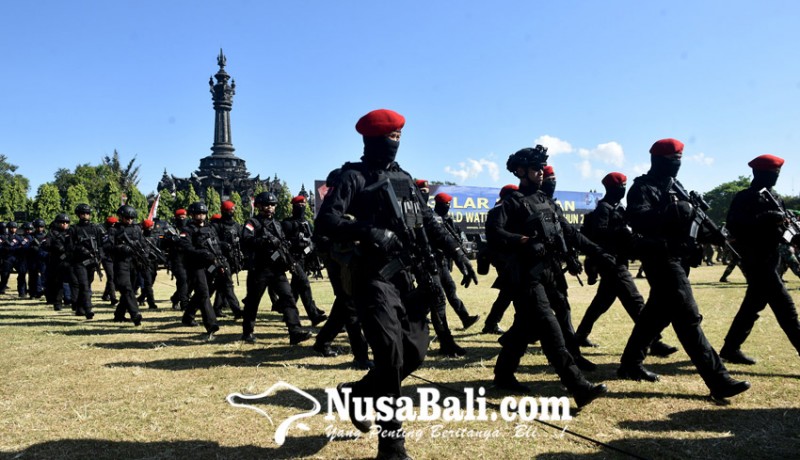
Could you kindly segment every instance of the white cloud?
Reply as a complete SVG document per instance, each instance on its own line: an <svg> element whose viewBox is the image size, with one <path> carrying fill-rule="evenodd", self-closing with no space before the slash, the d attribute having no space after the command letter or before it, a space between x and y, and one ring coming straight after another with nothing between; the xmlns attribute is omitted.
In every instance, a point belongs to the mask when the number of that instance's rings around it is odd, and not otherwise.
<svg viewBox="0 0 800 460"><path fill-rule="evenodd" d="M606 143L597 145L595 148L591 149L582 148L578 150L578 153L581 158L588 160L596 161L620 167L624 164L624 152L622 146L618 143L613 141Z"/></svg>
<svg viewBox="0 0 800 460"><path fill-rule="evenodd" d="M650 168L650 163L639 163L641 164L634 165L632 169L636 174L637 176L640 175L644 174L648 172Z"/></svg>
<svg viewBox="0 0 800 460"><path fill-rule="evenodd" d="M711 157L706 156L703 152L692 155L686 155L682 158L685 160L701 164L701 165L710 166L714 163L715 159Z"/></svg>
<svg viewBox="0 0 800 460"><path fill-rule="evenodd" d="M540 144L541 145L548 148L548 155L553 156L568 153L572 153L574 150L571 144L558 138L548 135L544 135L534 140L534 145Z"/></svg>
<svg viewBox="0 0 800 460"><path fill-rule="evenodd" d="M483 158L478 160L468 159L464 162L458 162L458 168L447 166L444 169L445 172L454 176L460 180L457 182L463 182L468 179L477 177L482 174L486 173L494 181L499 181L499 167L497 163L487 159Z"/></svg>
<svg viewBox="0 0 800 460"><path fill-rule="evenodd" d="M602 179L606 174L606 170L594 168L590 160L589 159L585 159L578 163L576 165L581 175L582 179Z"/></svg>

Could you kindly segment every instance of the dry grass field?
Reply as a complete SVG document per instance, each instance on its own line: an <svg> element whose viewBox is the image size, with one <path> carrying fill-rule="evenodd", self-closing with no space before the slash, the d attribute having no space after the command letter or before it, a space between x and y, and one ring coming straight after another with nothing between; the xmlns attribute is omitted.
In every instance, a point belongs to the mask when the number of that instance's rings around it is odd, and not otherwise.
<svg viewBox="0 0 800 460"><path fill-rule="evenodd" d="M225 399L230 393L259 394L281 380L309 392L326 406L324 389L358 378L361 372L350 368L351 355L323 359L311 350L311 342L290 347L283 323L264 300L256 331L259 341L255 346L240 342L241 326L230 315L222 320L218 340L206 344L202 329L185 327L167 301L173 289L167 273L161 272L155 286L160 311L145 310L142 327L112 322L112 308L95 297L97 317L90 321L6 294L0 298L0 396L0 458L46 459L373 458L377 450L375 436L329 441L325 429L351 430L349 422L327 422L321 414L303 420L310 430L293 427L282 447L273 440L276 427L286 418L308 409L308 402L286 390L253 402L275 422L254 411L231 406ZM800 360L768 310L760 319L743 350L760 361L754 366L728 365L734 377L752 381L753 389L723 405L714 404L683 350L666 359L648 357L647 367L663 376L658 384L616 380L615 369L633 324L618 303L597 323L592 338L603 346L585 350L586 356L600 365L588 378L607 383L610 392L569 420L546 425L531 421L524 430L509 422L454 422L437 428L433 422L412 422L405 425L416 437L407 441L408 452L416 459L626 458L625 452L642 458L797 458L800 454ZM466 358L448 359L437 356L435 342L424 365L404 383L407 395L416 387L431 387L430 381L444 384L443 397L467 387L485 387L490 404L497 404L504 395L491 388L492 368L499 348L495 336L480 334L482 321L467 331L455 330L458 342L470 351ZM691 276L709 340L718 349L744 294L744 278L737 270L728 284L718 284L722 266L695 268ZM518 378L532 387L535 396L560 396L564 393L537 345L524 358ZM460 291L469 309L485 317L496 295L492 275L481 277L479 286ZM579 287L573 278L570 291L574 323L578 323L596 288L592 286ZM327 281L312 284L319 305L329 311L333 298ZM497 437L458 437L459 430L497 430ZM789 289L797 303L800 281L788 272ZM665 332L665 342L679 345L671 329ZM335 345L347 350L346 337L342 334ZM501 324L507 328L513 316L510 310ZM618 451L577 436L573 432L606 444ZM244 275L237 294L245 296ZM646 296L647 282L636 280Z"/></svg>

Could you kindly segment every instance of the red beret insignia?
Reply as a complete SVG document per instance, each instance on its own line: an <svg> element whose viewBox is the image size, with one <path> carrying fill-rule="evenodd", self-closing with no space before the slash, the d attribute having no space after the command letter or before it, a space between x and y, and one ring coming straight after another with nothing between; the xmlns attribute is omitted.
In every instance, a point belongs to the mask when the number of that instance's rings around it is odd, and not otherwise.
<svg viewBox="0 0 800 460"><path fill-rule="evenodd" d="M405 123L405 118L398 113L387 109L379 109L370 112L359 119L356 125L356 131L364 136L371 137L382 136L402 128Z"/></svg>
<svg viewBox="0 0 800 460"><path fill-rule="evenodd" d="M435 195L434 199L436 203L450 203L452 200L452 196L446 193L442 192Z"/></svg>
<svg viewBox="0 0 800 460"><path fill-rule="evenodd" d="M652 146L650 150L651 155L656 156L666 156L677 155L681 156L685 145L681 141L671 138L667 138L655 142Z"/></svg>
<svg viewBox="0 0 800 460"><path fill-rule="evenodd" d="M622 186L626 185L627 178L624 174L617 172L613 172L606 175L602 180L602 184L607 188Z"/></svg>
<svg viewBox="0 0 800 460"><path fill-rule="evenodd" d="M748 166L755 170L771 170L780 169L784 163L784 159L770 154L766 154L757 157L748 163Z"/></svg>

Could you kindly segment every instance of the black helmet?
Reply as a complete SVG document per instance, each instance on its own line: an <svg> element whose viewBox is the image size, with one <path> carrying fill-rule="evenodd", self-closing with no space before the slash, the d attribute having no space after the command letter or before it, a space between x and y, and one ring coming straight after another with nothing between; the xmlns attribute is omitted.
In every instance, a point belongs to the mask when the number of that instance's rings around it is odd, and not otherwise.
<svg viewBox="0 0 800 460"><path fill-rule="evenodd" d="M136 209L128 205L124 205L117 209L117 215L122 218L137 218L137 213Z"/></svg>
<svg viewBox="0 0 800 460"><path fill-rule="evenodd" d="M76 206L75 210L75 214L77 215L86 214L90 214L92 213L92 209L89 205L85 203L81 203Z"/></svg>
<svg viewBox="0 0 800 460"><path fill-rule="evenodd" d="M190 215L203 214L208 214L208 208L204 203L200 202L194 202L188 206L187 211Z"/></svg>
<svg viewBox="0 0 800 460"><path fill-rule="evenodd" d="M22 229L27 231L28 230L33 230L34 227L32 223L30 222L26 222L22 224Z"/></svg>
<svg viewBox="0 0 800 460"><path fill-rule="evenodd" d="M507 170L510 172L515 173L519 167L536 166L544 166L548 158L547 152L547 148L540 145L538 145L534 148L525 148L520 150L509 156L507 163Z"/></svg>
<svg viewBox="0 0 800 460"><path fill-rule="evenodd" d="M36 218L32 223L34 227L46 227L46 224L44 220L40 218Z"/></svg>
<svg viewBox="0 0 800 460"><path fill-rule="evenodd" d="M63 213L61 213L56 216L54 220L55 223L68 223L70 222L70 218L67 214Z"/></svg>
<svg viewBox="0 0 800 460"><path fill-rule="evenodd" d="M18 228L18 224L14 221L9 221L6 225L7 228Z"/></svg>
<svg viewBox="0 0 800 460"><path fill-rule="evenodd" d="M255 196L254 203L256 205L277 205L278 201L276 196L270 192L262 192Z"/></svg>

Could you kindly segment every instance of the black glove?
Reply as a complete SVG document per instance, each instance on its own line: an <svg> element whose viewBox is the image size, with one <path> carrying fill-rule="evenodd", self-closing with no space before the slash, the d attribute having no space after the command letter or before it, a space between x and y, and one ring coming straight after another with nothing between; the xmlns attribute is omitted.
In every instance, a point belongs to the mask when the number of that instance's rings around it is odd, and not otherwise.
<svg viewBox="0 0 800 460"><path fill-rule="evenodd" d="M393 231L386 229L373 228L369 230L369 241L372 246L383 254L388 254L392 251L401 249L402 245L397 236Z"/></svg>
<svg viewBox="0 0 800 460"><path fill-rule="evenodd" d="M592 256L592 261L597 265L601 272L615 270L617 266L615 257L608 253L603 252Z"/></svg>
<svg viewBox="0 0 800 460"><path fill-rule="evenodd" d="M773 224L778 225L784 223L785 216L782 211L774 210L769 210L771 211L766 211L757 215L756 220L768 224Z"/></svg>
<svg viewBox="0 0 800 460"><path fill-rule="evenodd" d="M214 263L216 259L214 253L209 250L202 250L200 253L201 258L204 262L209 263Z"/></svg>
<svg viewBox="0 0 800 460"><path fill-rule="evenodd" d="M583 271L583 267L576 255L571 255L566 258L566 264L567 270L570 275L576 276L580 275Z"/></svg>
<svg viewBox="0 0 800 460"><path fill-rule="evenodd" d="M133 254L133 250L130 246L126 245L122 244L124 245L119 245L116 247L118 253L124 256L128 256L132 254Z"/></svg>
<svg viewBox="0 0 800 460"><path fill-rule="evenodd" d="M546 248L543 243L533 242L531 239L526 246L529 254L536 257L543 257L546 253Z"/></svg>
<svg viewBox="0 0 800 460"><path fill-rule="evenodd" d="M670 204L668 209L668 213L680 222L686 222L690 220L693 216L693 208L692 204L687 201L678 201Z"/></svg>
<svg viewBox="0 0 800 460"><path fill-rule="evenodd" d="M464 277L462 280L461 285L468 289L471 283L478 284L477 276L473 268L469 259L463 252L459 251L459 255L455 262L456 266L457 266Z"/></svg>
<svg viewBox="0 0 800 460"><path fill-rule="evenodd" d="M800 234L797 234L793 236L791 244L796 245L800 245Z"/></svg>

